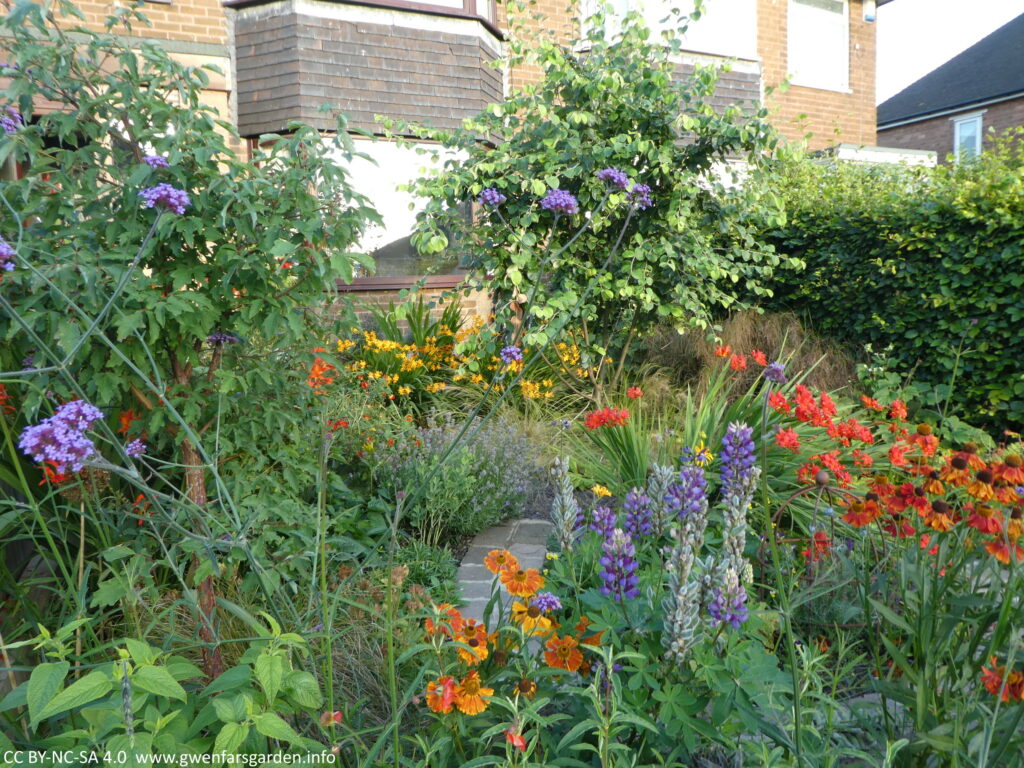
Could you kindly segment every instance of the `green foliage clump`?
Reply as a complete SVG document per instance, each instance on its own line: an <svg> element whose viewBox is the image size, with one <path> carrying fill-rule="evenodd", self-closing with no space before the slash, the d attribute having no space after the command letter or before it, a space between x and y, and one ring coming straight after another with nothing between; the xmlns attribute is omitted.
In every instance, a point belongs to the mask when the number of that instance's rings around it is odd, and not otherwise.
<svg viewBox="0 0 1024 768"><path fill-rule="evenodd" d="M1024 153L1008 143L972 162L930 170L857 165L804 163L781 169L774 186L787 204L786 226L769 225L764 236L777 250L806 261L806 270L777 269L771 308L792 308L810 317L816 329L849 342L889 350L898 372L928 386L922 405L957 415L970 422L1019 429L1024 423L1024 340L1018 332L1024 320Z"/></svg>

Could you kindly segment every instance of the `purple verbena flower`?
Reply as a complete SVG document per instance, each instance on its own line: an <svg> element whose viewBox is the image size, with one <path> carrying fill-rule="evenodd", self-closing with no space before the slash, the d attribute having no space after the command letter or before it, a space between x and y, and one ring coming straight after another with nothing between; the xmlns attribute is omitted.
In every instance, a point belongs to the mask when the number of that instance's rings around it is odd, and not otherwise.
<svg viewBox="0 0 1024 768"><path fill-rule="evenodd" d="M513 345L507 345L501 350L500 355L501 360L507 365L510 365L511 363L523 360L523 354L520 347Z"/></svg>
<svg viewBox="0 0 1024 768"><path fill-rule="evenodd" d="M638 587L638 564L635 558L636 552L629 535L616 527L604 542L600 562L602 569L599 575L602 581L601 594L612 596L615 603L638 597L640 593Z"/></svg>
<svg viewBox="0 0 1024 768"><path fill-rule="evenodd" d="M785 374L785 367L783 363L777 361L769 364L764 371L764 377L768 380L781 385L785 384L787 382L787 378Z"/></svg>
<svg viewBox="0 0 1024 768"><path fill-rule="evenodd" d="M151 168L160 169L169 168L169 162L163 156L155 155L145 155L142 159L143 163L148 164Z"/></svg>
<svg viewBox="0 0 1024 768"><path fill-rule="evenodd" d="M635 184L628 192L627 197L638 209L642 210L652 206L651 189L648 185L640 184Z"/></svg>
<svg viewBox="0 0 1024 768"><path fill-rule="evenodd" d="M709 604L707 609L710 617L723 625L727 623L734 629L739 629L742 623L748 619L749 613L746 603L747 597L745 589L739 583L715 590L715 595Z"/></svg>
<svg viewBox="0 0 1024 768"><path fill-rule="evenodd" d="M493 187L488 187L483 190L478 197L478 201L481 205L492 206L497 206L503 203L507 200L506 196Z"/></svg>
<svg viewBox="0 0 1024 768"><path fill-rule="evenodd" d="M727 427L726 435L723 439L720 459L722 463L721 478L723 493L728 494L731 488L739 485L748 477L755 464L755 447L752 435L752 427L735 421Z"/></svg>
<svg viewBox="0 0 1024 768"><path fill-rule="evenodd" d="M147 447L145 443L140 439L134 439L125 446L125 451L126 455L133 458L138 457L146 453Z"/></svg>
<svg viewBox="0 0 1024 768"><path fill-rule="evenodd" d="M78 400L61 405L54 415L35 425L26 426L19 438L19 448L38 462L54 462L54 471L64 473L69 466L73 472L81 471L85 461L95 453L95 445L84 433L94 421L102 418L102 412L84 401Z"/></svg>
<svg viewBox="0 0 1024 768"><path fill-rule="evenodd" d="M550 189L541 202L541 207L556 214L573 214L577 213L579 209L577 199L570 193L561 189Z"/></svg>
<svg viewBox="0 0 1024 768"><path fill-rule="evenodd" d="M653 531L653 509L651 499L639 489L633 488L626 496L622 506L625 512L625 531L634 537L650 535Z"/></svg>
<svg viewBox="0 0 1024 768"><path fill-rule="evenodd" d="M599 533L604 537L609 536L615 528L617 523L617 514L610 507L604 506L599 506L593 510L590 523L588 527L590 531Z"/></svg>
<svg viewBox="0 0 1024 768"><path fill-rule="evenodd" d="M0 128L8 135L15 133L24 125L23 117L15 107L7 105L3 113L0 113Z"/></svg>
<svg viewBox="0 0 1024 768"><path fill-rule="evenodd" d="M679 481L669 486L665 501L667 511L675 513L680 520L690 515L700 515L707 504L707 482L703 467L689 464L682 467L679 474Z"/></svg>
<svg viewBox="0 0 1024 768"><path fill-rule="evenodd" d="M238 338L231 334L219 331L217 331L207 336L207 342L211 344L232 344L238 342Z"/></svg>
<svg viewBox="0 0 1024 768"><path fill-rule="evenodd" d="M629 182L627 175L621 170L612 167L608 167L597 172L596 177L601 180L621 189L626 189Z"/></svg>
<svg viewBox="0 0 1024 768"><path fill-rule="evenodd" d="M15 267L16 250L2 237L0 237L0 271L13 271Z"/></svg>
<svg viewBox="0 0 1024 768"><path fill-rule="evenodd" d="M539 592L533 599L533 605L543 612L551 612L563 609L560 599L551 593L547 592Z"/></svg>
<svg viewBox="0 0 1024 768"><path fill-rule="evenodd" d="M190 201L189 195L184 190L180 190L166 183L161 183L153 187L147 188L139 192L139 196L143 198L145 208L152 208L159 206L179 215L183 214Z"/></svg>
<svg viewBox="0 0 1024 768"><path fill-rule="evenodd" d="M22 370L26 370L31 369L35 367L35 350L31 350L29 354L22 360Z"/></svg>

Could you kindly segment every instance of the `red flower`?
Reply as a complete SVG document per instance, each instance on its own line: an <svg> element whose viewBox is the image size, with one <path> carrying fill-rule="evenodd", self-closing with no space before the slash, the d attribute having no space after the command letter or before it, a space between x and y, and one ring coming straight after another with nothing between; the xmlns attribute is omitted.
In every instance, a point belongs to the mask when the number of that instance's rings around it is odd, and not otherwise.
<svg viewBox="0 0 1024 768"><path fill-rule="evenodd" d="M747 367L747 360L745 355L732 355L730 359L730 368L734 371L744 371Z"/></svg>
<svg viewBox="0 0 1024 768"><path fill-rule="evenodd" d="M637 399L642 397L643 393L640 387L636 386L632 386L627 389L627 396L631 399Z"/></svg>
<svg viewBox="0 0 1024 768"><path fill-rule="evenodd" d="M763 366L767 366L767 359L765 353L758 349L756 349L751 352L751 356L759 365Z"/></svg>
<svg viewBox="0 0 1024 768"><path fill-rule="evenodd" d="M121 411L118 418L119 426L117 433L121 435L127 435L129 431L131 423L140 418L140 416L131 409L125 411Z"/></svg>
<svg viewBox="0 0 1024 768"><path fill-rule="evenodd" d="M775 442L779 447L790 450L795 453L799 453L800 445L799 437L793 428L779 430L775 435Z"/></svg>
<svg viewBox="0 0 1024 768"><path fill-rule="evenodd" d="M510 726L505 732L506 739L509 744L523 752L525 752L527 747L526 742L516 726Z"/></svg>
<svg viewBox="0 0 1024 768"><path fill-rule="evenodd" d="M885 411L885 407L876 399L866 396L862 396L861 401L865 407L871 410L879 412Z"/></svg>
<svg viewBox="0 0 1024 768"><path fill-rule="evenodd" d="M830 537L823 531L816 531L808 548L802 551L801 553L808 564L825 559L830 555L831 545L832 543Z"/></svg>
<svg viewBox="0 0 1024 768"><path fill-rule="evenodd" d="M774 410L779 413L791 414L791 404L781 392L773 391L769 396L768 405Z"/></svg>
<svg viewBox="0 0 1024 768"><path fill-rule="evenodd" d="M855 449L852 453L853 459L855 465L867 468L873 466L874 458L860 449Z"/></svg>
<svg viewBox="0 0 1024 768"><path fill-rule="evenodd" d="M587 429L592 430L607 426L621 426L627 424L629 419L629 411L625 409L618 410L610 408L606 408L587 415L583 423Z"/></svg>
<svg viewBox="0 0 1024 768"><path fill-rule="evenodd" d="M725 345L719 346L715 349L715 355L722 358L729 357L732 353L731 346Z"/></svg>
<svg viewBox="0 0 1024 768"><path fill-rule="evenodd" d="M0 384L0 411L7 414L13 414L15 410L14 406L9 402L10 398L9 394L3 384Z"/></svg>
<svg viewBox="0 0 1024 768"><path fill-rule="evenodd" d="M889 459L891 464L896 467L906 467L909 463L905 457L905 454L910 451L910 446L897 444L896 442L890 449L888 453Z"/></svg>
<svg viewBox="0 0 1024 768"><path fill-rule="evenodd" d="M325 710L320 717L320 724L325 728L335 724L340 724L343 720L343 713L339 711L330 712Z"/></svg>
<svg viewBox="0 0 1024 768"><path fill-rule="evenodd" d="M897 420L906 420L908 415L906 405L901 400L897 399L890 404L888 416L892 419Z"/></svg>

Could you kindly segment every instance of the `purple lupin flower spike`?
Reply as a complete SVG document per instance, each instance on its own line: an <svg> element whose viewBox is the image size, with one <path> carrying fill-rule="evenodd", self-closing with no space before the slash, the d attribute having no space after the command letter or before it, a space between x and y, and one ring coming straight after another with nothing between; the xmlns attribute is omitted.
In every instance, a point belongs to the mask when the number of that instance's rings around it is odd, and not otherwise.
<svg viewBox="0 0 1024 768"><path fill-rule="evenodd" d="M734 629L739 629L742 623L748 619L749 613L746 603L747 595L744 587L739 584L738 576L734 570L730 569L726 574L722 586L715 591L714 596L707 608L709 616L723 625L728 624Z"/></svg>
<svg viewBox="0 0 1024 768"><path fill-rule="evenodd" d="M678 482L672 484L669 488L665 500L667 511L674 512L680 520L690 515L700 515L707 505L707 483L704 468L691 464L687 464L680 469Z"/></svg>
<svg viewBox="0 0 1024 768"><path fill-rule="evenodd" d="M605 540L603 547L603 554L600 560L602 569L599 575L602 581L601 593L612 596L615 603L638 597L640 593L638 587L638 564L635 558L636 553L630 536L621 529L617 528Z"/></svg>
<svg viewBox="0 0 1024 768"><path fill-rule="evenodd" d="M639 489L634 488L626 494L623 504L625 515L624 530L633 537L646 536L653 533L653 512L651 499Z"/></svg>
<svg viewBox="0 0 1024 768"><path fill-rule="evenodd" d="M722 443L721 460L722 464L721 479L724 495L736 490L748 480L755 463L755 447L750 426L740 423L732 423L728 427Z"/></svg>
<svg viewBox="0 0 1024 768"><path fill-rule="evenodd" d="M617 514L609 507L605 506L601 506L594 509L592 513L592 518L588 527L590 531L599 533L604 537L609 537L617 525Z"/></svg>

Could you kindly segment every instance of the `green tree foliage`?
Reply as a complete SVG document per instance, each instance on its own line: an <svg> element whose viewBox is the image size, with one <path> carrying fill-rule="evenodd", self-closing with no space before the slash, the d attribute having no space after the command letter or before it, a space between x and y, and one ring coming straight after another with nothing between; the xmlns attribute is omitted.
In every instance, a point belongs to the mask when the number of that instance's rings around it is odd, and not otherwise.
<svg viewBox="0 0 1024 768"><path fill-rule="evenodd" d="M714 309L737 306L737 285L756 296L778 258L758 241L752 223L764 215L777 216L759 184L763 154L775 145L774 135L756 106L713 107L716 71L700 68L690 76L682 76L673 60L680 43L673 34L657 40L633 13L614 36L605 34L601 15L589 20L590 37L563 45L548 40L511 42L511 65L534 63L543 70L544 78L494 105L453 135L430 130L424 133L462 151L441 172L418 183L417 191L430 199L414 241L424 251L443 250L455 231L472 267L491 278L485 285L506 300L521 302L536 287L536 295L527 310L536 330L525 341L536 346L546 342L544 324L581 306L574 327L599 355L625 351L632 340L662 322L711 330ZM612 189L594 175L608 166L624 170L630 183L650 186L653 207L633 212L624 229L627 190ZM458 206L492 186L508 198L497 210L484 211L469 228L459 229ZM569 191L579 200L579 214L561 216L552 230L553 215L539 206L540 200L552 187ZM730 187L732 162L743 159L746 185ZM596 278L595 289L586 294L585 287Z"/></svg>
<svg viewBox="0 0 1024 768"><path fill-rule="evenodd" d="M806 261L806 271L779 269L775 274L773 307L789 307L806 314L817 329L843 340L889 350L898 372L929 387L923 405L985 425L1020 430L1024 424L1024 342L1019 331L1024 323L1024 154L1009 141L972 163L929 170L857 165L803 163L780 170L776 184L786 203L788 218L785 227L769 226L765 238L780 251Z"/></svg>

